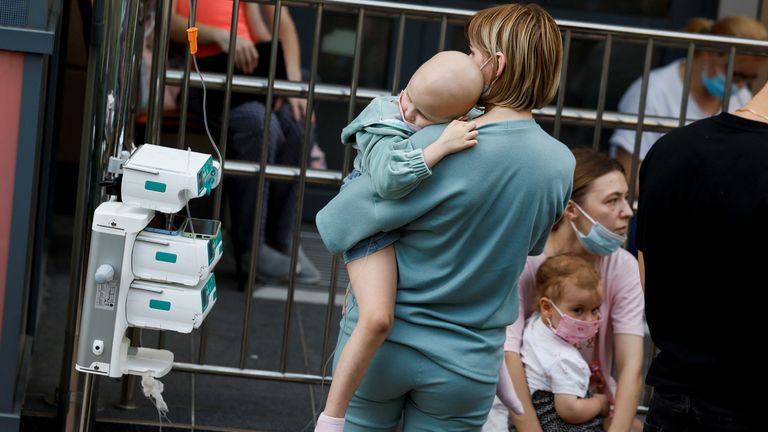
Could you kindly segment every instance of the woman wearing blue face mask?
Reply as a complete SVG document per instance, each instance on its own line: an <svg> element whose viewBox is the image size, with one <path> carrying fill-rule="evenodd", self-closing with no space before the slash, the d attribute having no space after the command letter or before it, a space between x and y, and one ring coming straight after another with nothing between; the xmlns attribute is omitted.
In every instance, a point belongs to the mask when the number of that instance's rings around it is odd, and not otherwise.
<svg viewBox="0 0 768 432"><path fill-rule="evenodd" d="M720 112L725 88L727 64L727 55L721 52L701 51L695 54L692 61L692 71L686 116L690 121L712 116ZM645 115L650 116L679 118L683 94L683 82L685 75L685 59L679 59L665 66L655 69L650 72ZM684 32L764 40L768 38L768 32L763 24L751 18L740 16L724 17L716 22L702 18L694 18L683 28ZM733 111L742 106L751 99L751 93L748 88L757 77L764 58L749 56L737 56L735 60L729 111ZM622 165L628 174L635 143L635 130L617 129L610 138L611 152ZM637 113L641 94L642 78L638 78L626 91L619 102L618 111L625 113ZM638 160L642 161L651 147L664 133L657 132L643 132Z"/></svg>
<svg viewBox="0 0 768 432"><path fill-rule="evenodd" d="M622 248L632 211L626 199L628 188L623 169L618 162L601 153L588 149L573 149L576 164L572 197L561 220L556 224L548 238L543 255L529 257L519 281L520 311L517 322L507 328L507 339L504 346L506 363L516 392L524 407L524 415L511 417L517 429L522 431L541 430L531 399L520 354L526 318L535 312L534 300L536 296L535 274L546 258L566 253L581 256L594 264L600 275L603 287L603 302L599 309L602 318L597 337L589 343L580 344L578 348L586 362L594 366L593 392L606 394L612 406L611 416L606 419L605 426L608 431L642 430L642 424L634 419L642 385L641 379L644 329L643 318L644 303L637 260ZM500 401L496 400L483 432L501 432L507 430L507 413Z"/></svg>

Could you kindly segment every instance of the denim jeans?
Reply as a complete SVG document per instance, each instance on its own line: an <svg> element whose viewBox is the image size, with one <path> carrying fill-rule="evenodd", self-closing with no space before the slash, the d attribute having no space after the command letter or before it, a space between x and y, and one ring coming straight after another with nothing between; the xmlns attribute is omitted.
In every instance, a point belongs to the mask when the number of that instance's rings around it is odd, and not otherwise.
<svg viewBox="0 0 768 432"><path fill-rule="evenodd" d="M746 406L736 406L732 403L725 405L722 400L717 400L685 394L667 392L655 390L649 406L649 411L645 419L644 432L659 432L664 431L687 432L713 432L718 431L727 432L756 430L750 423Z"/></svg>
<svg viewBox="0 0 768 432"><path fill-rule="evenodd" d="M266 181L264 189L264 209L260 226L260 239L284 254L290 251L296 206L297 182L288 182ZM250 101L230 108L228 133L227 158L258 163L261 157L262 137L265 113L265 104L257 101ZM233 176L226 179L224 186L230 209L234 247L236 251L246 251L250 249L258 193L258 177L241 177ZM291 106L286 101L280 110L271 114L266 163L289 166L299 166L302 152L303 138L303 120L297 121L293 120ZM209 121L213 131L221 131L221 106L211 101L216 101L215 97L209 98L207 109ZM190 109L198 112L202 111L202 91L190 91ZM314 141L314 130L310 130L310 146Z"/></svg>
<svg viewBox="0 0 768 432"><path fill-rule="evenodd" d="M381 250L399 240L400 236L399 230L393 231L381 232L362 240L354 245L348 250L343 253L343 260L345 264L363 258ZM343 180L341 190L350 182L358 178L362 173L355 168Z"/></svg>

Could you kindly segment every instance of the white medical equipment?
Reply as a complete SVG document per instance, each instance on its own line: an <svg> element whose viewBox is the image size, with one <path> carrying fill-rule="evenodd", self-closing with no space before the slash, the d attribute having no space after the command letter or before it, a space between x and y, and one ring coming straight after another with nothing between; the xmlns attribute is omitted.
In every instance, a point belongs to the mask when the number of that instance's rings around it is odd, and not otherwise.
<svg viewBox="0 0 768 432"><path fill-rule="evenodd" d="M166 350L132 347L126 333L128 326L188 333L200 326L217 301L216 281L212 271L222 256L223 248L219 221L187 218L169 214L180 211L189 200L207 194L220 183L221 171L219 163L206 154L145 144L123 161L112 165L122 165L116 174L122 174L121 201L103 202L94 213L80 329L76 367L78 371L116 377L126 374L160 377L170 371L173 361L173 353Z"/></svg>

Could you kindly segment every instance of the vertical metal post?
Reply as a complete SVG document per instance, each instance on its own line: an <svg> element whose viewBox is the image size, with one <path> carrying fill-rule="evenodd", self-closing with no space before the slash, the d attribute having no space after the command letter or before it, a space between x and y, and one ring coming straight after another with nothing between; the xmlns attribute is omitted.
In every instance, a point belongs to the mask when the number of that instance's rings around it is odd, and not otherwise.
<svg viewBox="0 0 768 432"><path fill-rule="evenodd" d="M223 103L221 118L221 128L218 146L222 157L225 157L229 124L232 85L235 55L229 55L227 59L227 70L225 80L225 95ZM234 53L237 39L237 31L239 18L240 0L234 0L233 5L229 39L228 44L228 53ZM214 202L213 219L218 220L221 214L221 205L224 186L224 176L222 175L217 188L214 194ZM201 327L200 336L200 344L197 361L202 364L205 360L207 344L207 332L208 326L205 321ZM194 392L194 380L192 380L193 387L192 391ZM222 172L225 166L221 166ZM221 165L225 165L224 160Z"/></svg>
<svg viewBox="0 0 768 432"><path fill-rule="evenodd" d="M404 13L401 13L399 17L395 59L393 78L391 93L393 95L397 94L400 84L399 84L402 65L402 61L404 38L404 34L406 21L406 17Z"/></svg>
<svg viewBox="0 0 768 432"><path fill-rule="evenodd" d="M602 127L602 121L605 105L609 69L610 65L610 59L612 47L612 34L608 33L606 37L606 44L603 57L599 91L595 125L593 139L593 149L598 150L600 142Z"/></svg>
<svg viewBox="0 0 768 432"><path fill-rule="evenodd" d="M629 202L633 203L635 199L636 184L638 178L639 154L641 146L646 104L650 71L652 61L653 45L653 39L649 37L646 44L645 59L641 86L640 99L638 109L635 142L630 170L629 187Z"/></svg>
<svg viewBox="0 0 768 432"><path fill-rule="evenodd" d="M90 430L90 426L92 421L92 406L94 402L91 397L93 393L94 381L97 378L90 374L85 374L83 389L83 397L80 415L80 422L78 431L82 432Z"/></svg>
<svg viewBox="0 0 768 432"><path fill-rule="evenodd" d="M685 67L683 86L682 99L678 126L681 127L685 125L686 121L690 87L691 77L692 76L693 58L695 50L695 44L691 41L688 46Z"/></svg>
<svg viewBox="0 0 768 432"><path fill-rule="evenodd" d="M177 148L184 149L188 111L189 86L192 58L190 51L189 44L185 44L185 53L184 74L182 80L180 99L181 100L180 111L179 129L178 131ZM190 27L195 25L196 19L196 9L197 1L192 1L192 6L189 12L189 18L188 23ZM218 217L213 217L213 219L218 219Z"/></svg>
<svg viewBox="0 0 768 432"><path fill-rule="evenodd" d="M728 112L731 97L732 89L733 75L735 58L736 54L736 47L732 45L729 49L726 77L725 85L725 89L722 102L722 112Z"/></svg>
<svg viewBox="0 0 768 432"><path fill-rule="evenodd" d="M132 410L137 408L140 406L134 402L135 389L137 384L137 377L133 375L127 375L123 377L121 385L121 393L120 400L116 405L117 408L127 410ZM131 346L138 346L139 339L140 329L134 327L129 329L129 338L131 341Z"/></svg>
<svg viewBox="0 0 768 432"><path fill-rule="evenodd" d="M354 53L352 75L350 86L350 98L348 108L347 123L350 123L354 117L356 112L356 105L357 91L359 84L360 66L362 50L363 31L365 15L365 9L360 8L357 22L356 31L355 49ZM344 160L342 168L342 176L345 177L349 171L351 155L351 146L344 146Z"/></svg>
<svg viewBox="0 0 768 432"><path fill-rule="evenodd" d="M133 92L135 83L134 56L140 55L141 39L143 32L138 31L139 0L120 1L116 0L97 0L94 5L91 38L89 48L87 81L84 112L77 199L70 268L70 290L59 389L59 417L62 429L68 431L80 430L88 424L78 415L88 414L86 405L78 407L78 403L90 404L90 377L86 377L83 401L78 401L77 395L80 384L80 374L74 369L84 286L84 272L87 260L91 218L96 206L105 198L98 181L106 176L106 162L110 156L118 154L122 150L129 111L129 95Z"/></svg>
<svg viewBox="0 0 768 432"><path fill-rule="evenodd" d="M261 151L260 157L258 179L258 190L263 192L266 181L266 170L271 122L274 98L274 85L276 70L277 56L282 0L276 0L273 22L272 43L270 54L270 66L268 74L267 89ZM240 367L244 368L247 357L250 314L251 310L253 286L260 246L260 226L263 213L264 194L259 193L257 197L253 233L251 244L251 260L249 264L248 280L245 291L245 307L241 342Z"/></svg>
<svg viewBox="0 0 768 432"><path fill-rule="evenodd" d="M444 51L445 47L447 29L447 17L445 15L441 17L439 37L438 44L438 52Z"/></svg>
<svg viewBox="0 0 768 432"><path fill-rule="evenodd" d="M333 310L335 305L335 294L338 275L339 259L336 255L332 257L331 266L331 271L330 284L328 290L328 306L326 311L321 360L321 375L326 376L325 365L325 359L329 357L328 353L329 349L330 331L332 323ZM355 114L355 108L360 69L360 64L362 49L363 30L365 14L365 9L360 8L357 22L356 33L355 47L353 63L350 98L347 119L347 123L351 122ZM350 146L345 146L344 161L342 168L342 176L346 176L349 170L351 150Z"/></svg>
<svg viewBox="0 0 768 432"><path fill-rule="evenodd" d="M153 48L153 58L150 79L150 86L148 110L148 117L145 136L145 140L150 143L159 144L160 138L160 131L165 90L165 78L166 62L168 51L171 14L171 1L167 0L156 0L156 9Z"/></svg>
<svg viewBox="0 0 768 432"><path fill-rule="evenodd" d="M564 100L567 84L567 75L569 59L569 55L572 37L572 31L567 29L564 37L563 56L562 67L559 87L558 92L556 111L553 132L553 136L559 140Z"/></svg>
<svg viewBox="0 0 768 432"><path fill-rule="evenodd" d="M310 72L306 113L304 120L304 129L299 181L297 195L297 203L294 220L290 264L290 269L295 269L298 258L304 199L304 195L306 184L306 174L309 156L310 142L310 130L312 126L312 114L314 103L314 97L318 63L323 10L323 3L318 3L316 7L316 16ZM296 271L289 271L288 292L285 309L280 364L280 372L286 372L289 337L296 278Z"/></svg>
<svg viewBox="0 0 768 432"><path fill-rule="evenodd" d="M219 139L219 150L222 156L225 158L226 152L231 100L232 82L234 71L234 66L235 54L227 56L227 67L225 81L224 97L221 118L221 129ZM232 14L228 48L228 53L234 53L236 44L238 23L239 16L240 0L234 0ZM225 180L223 176L214 194L214 206L213 219L220 219L222 197Z"/></svg>

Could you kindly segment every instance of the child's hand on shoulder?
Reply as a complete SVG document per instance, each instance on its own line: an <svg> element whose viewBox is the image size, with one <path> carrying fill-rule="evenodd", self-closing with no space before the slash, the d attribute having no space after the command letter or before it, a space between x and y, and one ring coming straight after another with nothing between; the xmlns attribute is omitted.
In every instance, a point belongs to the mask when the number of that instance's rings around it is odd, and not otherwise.
<svg viewBox="0 0 768 432"><path fill-rule="evenodd" d="M478 134L476 127L476 123L472 121L453 120L444 130L436 142L442 149L446 155L458 152L474 146L477 144L476 138Z"/></svg>

